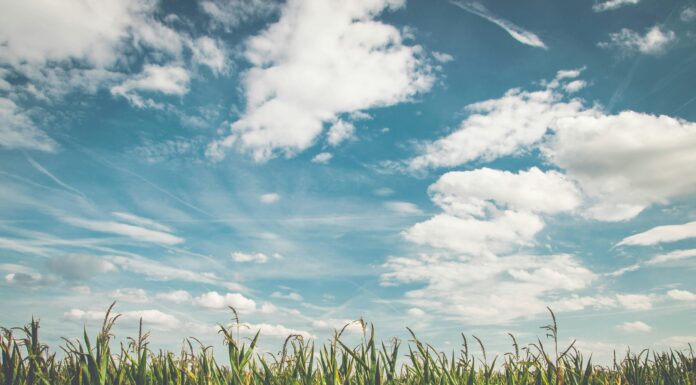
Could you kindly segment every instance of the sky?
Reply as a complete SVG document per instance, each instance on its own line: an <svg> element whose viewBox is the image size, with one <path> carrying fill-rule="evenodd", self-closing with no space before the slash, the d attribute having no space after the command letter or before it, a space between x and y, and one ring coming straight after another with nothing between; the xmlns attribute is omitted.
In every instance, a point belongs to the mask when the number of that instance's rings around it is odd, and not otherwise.
<svg viewBox="0 0 696 385"><path fill-rule="evenodd" d="M334 330L360 318L373 323L383 339L408 337L406 326L442 350L458 349L461 333L480 337L492 353L512 350L508 331L527 344L543 337L549 306L558 316L561 340L608 359L614 349L683 347L696 342L696 99L696 2L664 0L485 1L327 0L251 1L5 0L0 7L0 326L18 326L39 317L44 340L57 350L62 337L78 337L84 326L95 331L109 305L116 300L117 338L132 335L141 317L154 346L177 350L189 335L219 348L217 325L231 322L230 305L238 311L244 336L261 329L263 349L274 351L291 332L324 343ZM348 331L357 339L361 329L353 324Z"/></svg>

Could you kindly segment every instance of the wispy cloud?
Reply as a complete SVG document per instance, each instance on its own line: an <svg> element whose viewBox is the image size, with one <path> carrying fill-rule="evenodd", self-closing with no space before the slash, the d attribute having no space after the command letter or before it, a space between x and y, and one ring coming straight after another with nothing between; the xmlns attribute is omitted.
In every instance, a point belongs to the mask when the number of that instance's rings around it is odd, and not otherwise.
<svg viewBox="0 0 696 385"><path fill-rule="evenodd" d="M601 12L618 9L625 6L638 4L641 0L610 0L596 3L592 6L593 11L597 12Z"/></svg>
<svg viewBox="0 0 696 385"><path fill-rule="evenodd" d="M624 28L618 32L609 34L609 40L598 43L598 46L602 48L618 48L623 54L638 53L657 56L666 52L671 43L676 40L676 35L674 31L668 30L664 30L657 25L647 30L644 35L630 29Z"/></svg>
<svg viewBox="0 0 696 385"><path fill-rule="evenodd" d="M509 21L492 14L483 4L476 2L451 1L452 4L468 12L481 17L495 24L506 31L512 37L519 42L523 44L538 48L549 49L546 45L537 35L530 31L524 29Z"/></svg>
<svg viewBox="0 0 696 385"><path fill-rule="evenodd" d="M178 244L184 242L184 239L167 232L147 228L113 221L108 221L92 220L70 217L63 217L62 221L71 225L92 231L113 234L122 235L138 241L153 243L157 244L172 245Z"/></svg>

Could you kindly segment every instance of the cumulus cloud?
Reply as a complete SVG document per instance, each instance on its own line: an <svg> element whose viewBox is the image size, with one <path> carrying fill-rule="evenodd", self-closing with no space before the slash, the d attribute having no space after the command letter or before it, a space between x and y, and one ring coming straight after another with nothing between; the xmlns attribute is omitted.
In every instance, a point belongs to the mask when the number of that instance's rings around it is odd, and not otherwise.
<svg viewBox="0 0 696 385"><path fill-rule="evenodd" d="M672 31L668 30L663 31L661 27L656 25L651 28L643 35L628 28L624 28L618 32L610 33L608 41L597 43L600 48L616 48L625 54L636 53L651 55L662 55L676 38L676 34Z"/></svg>
<svg viewBox="0 0 696 385"><path fill-rule="evenodd" d="M274 193L266 193L259 196L259 201L266 204L270 204L278 202L281 198L280 194Z"/></svg>
<svg viewBox="0 0 696 385"><path fill-rule="evenodd" d="M602 1L595 3L592 7L593 11L597 12L601 12L618 9L625 6L638 4L641 0L608 0L606 1Z"/></svg>
<svg viewBox="0 0 696 385"><path fill-rule="evenodd" d="M384 202L384 206L389 210L401 215L416 215L424 213L418 206L410 202L395 201Z"/></svg>
<svg viewBox="0 0 696 385"><path fill-rule="evenodd" d="M124 322L129 323L138 322L142 319L144 325L158 328L171 329L177 328L181 325L181 321L176 317L170 314L154 309L129 311L117 313L121 315L119 319L122 323ZM63 314L64 318L72 321L93 322L101 322L105 316L105 312L97 310L85 310L74 308Z"/></svg>
<svg viewBox="0 0 696 385"><path fill-rule="evenodd" d="M311 161L314 163L322 164L326 164L333 158L333 154L332 154L328 152L321 152L313 157Z"/></svg>
<svg viewBox="0 0 696 385"><path fill-rule="evenodd" d="M404 232L405 238L412 242L472 255L487 256L507 252L518 246L531 245L536 234L544 228L544 222L539 213L555 213L572 210L580 204L580 196L577 188L560 173L553 171L543 172L536 168L516 173L484 168L471 171L446 173L428 189L432 201L445 211L426 221L418 223Z"/></svg>
<svg viewBox="0 0 696 385"><path fill-rule="evenodd" d="M655 245L661 243L674 242L691 238L696 238L696 221L680 225L674 225L658 226L643 232L627 237L620 241L617 245L633 245L644 246Z"/></svg>
<svg viewBox="0 0 696 385"><path fill-rule="evenodd" d="M477 160L490 161L503 156L515 155L539 142L559 118L585 114L582 102L578 99L564 100L565 95L557 89L561 80L579 76L579 71L571 72L565 71L558 74L557 78L544 89L536 91L525 91L517 88L507 91L501 98L488 100L468 105L465 110L470 114L452 133L444 137L422 145L421 154L408 161L407 168L415 171L439 167L451 167Z"/></svg>
<svg viewBox="0 0 696 385"><path fill-rule="evenodd" d="M682 290L675 289L667 291L667 296L672 299L682 301L696 301L696 294L686 290Z"/></svg>
<svg viewBox="0 0 696 385"><path fill-rule="evenodd" d="M194 298L194 303L205 308L216 309L225 309L231 306L237 311L241 313L250 313L256 311L256 303L254 300L247 298L243 295L238 293L232 293L220 294L214 290Z"/></svg>
<svg viewBox="0 0 696 385"><path fill-rule="evenodd" d="M649 295L633 294L621 294L616 296L618 301L624 308L630 310L648 310L652 309L653 305L654 297Z"/></svg>
<svg viewBox="0 0 696 385"><path fill-rule="evenodd" d="M644 333L652 331L652 327L641 321L636 321L632 322L625 322L617 327L623 331L631 333L640 332Z"/></svg>
<svg viewBox="0 0 696 385"><path fill-rule="evenodd" d="M244 73L244 86L246 94L246 110L238 120L232 124L230 136L211 143L207 154L215 159L223 156L225 148L235 146L252 154L255 160L263 161L282 153L286 156L291 156L311 146L323 131L324 123L335 121L341 115L407 101L417 94L429 90L434 80L420 47L405 45L400 30L375 19L383 11L403 6L403 0L363 0L347 2L316 0L293 0L284 5L280 19L259 34L248 40L245 55L254 67Z"/></svg>
<svg viewBox="0 0 696 385"><path fill-rule="evenodd" d="M170 65L166 66L154 65L146 65L143 70L139 75L129 78L119 85L115 86L111 88L111 93L116 96L120 96L126 98L130 103L139 108L163 108L164 105L151 98L144 97L143 93L151 94L156 93L167 95L182 96L188 92L190 78L187 70L182 67Z"/></svg>
<svg viewBox="0 0 696 385"><path fill-rule="evenodd" d="M509 21L492 14L483 4L477 2L451 1L451 3L468 12L481 17L495 24L507 32L512 37L519 42L526 45L538 48L546 49L548 48L542 40L535 34L516 25Z"/></svg>
<svg viewBox="0 0 696 385"><path fill-rule="evenodd" d="M123 288L112 291L109 295L113 300L120 301L132 303L146 303L150 301L150 299L145 290L137 288Z"/></svg>
<svg viewBox="0 0 696 385"><path fill-rule="evenodd" d="M390 257L384 266L389 272L382 274L382 284L418 284L419 288L407 291L404 300L412 306L424 309L430 314L446 316L471 324L495 324L504 323L520 318L544 313L551 294L585 288L597 277L571 255L556 255L540 256L518 255L486 259L468 258L457 256L424 254L417 257Z"/></svg>
<svg viewBox="0 0 696 385"><path fill-rule="evenodd" d="M680 14L680 19L684 22L690 22L696 20L696 7L692 6L685 8Z"/></svg>
<svg viewBox="0 0 696 385"><path fill-rule="evenodd" d="M191 45L192 55L192 62L206 66L216 75L227 73L230 65L222 42L219 41L206 36L203 36L192 41Z"/></svg>
<svg viewBox="0 0 696 385"><path fill-rule="evenodd" d="M354 137L355 130L355 126L351 122L347 122L343 120L339 119L331 125L328 131L327 138L328 144L332 146L336 146L345 141L350 139Z"/></svg>
<svg viewBox="0 0 696 385"><path fill-rule="evenodd" d="M158 293L155 296L155 298L166 301L177 303L183 303L190 302L193 298L191 294L184 290L174 290L174 291Z"/></svg>
<svg viewBox="0 0 696 385"><path fill-rule="evenodd" d="M299 335L306 339L314 338L314 335L306 331L297 329L289 328L281 324L253 323L242 323L240 331L241 332L246 335L251 335L259 331L261 335L265 336L286 338L291 335Z"/></svg>

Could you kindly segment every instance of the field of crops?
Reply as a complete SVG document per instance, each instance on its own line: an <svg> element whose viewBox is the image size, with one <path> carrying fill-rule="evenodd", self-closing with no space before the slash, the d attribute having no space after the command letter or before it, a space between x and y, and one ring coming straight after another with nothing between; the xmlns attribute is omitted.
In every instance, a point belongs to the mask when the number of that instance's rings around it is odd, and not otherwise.
<svg viewBox="0 0 696 385"><path fill-rule="evenodd" d="M262 354L254 350L260 334L246 340L239 338L235 325L219 327L228 351L228 359L224 362L216 362L209 348L201 347L195 339L186 343L186 348L177 354L148 349L148 334L141 332L126 345L113 350L111 329L119 316L108 311L97 337L92 339L85 333L81 340L65 340L60 359L39 341L39 322L33 321L24 328L2 329L0 344L2 349L0 383L4 385L42 384L47 385L185 384L208 385L228 384L291 385L353 385L406 384L412 385L535 384L665 384L696 385L696 359L693 350L683 351L627 353L610 366L595 366L589 356L578 351L573 345L558 347L556 319L551 312L552 322L544 328L548 342L521 347L511 334L512 351L501 356L487 357L482 341L475 337L469 342L464 335L460 352L440 353L412 333L412 339L403 345L398 341L378 342L373 327L359 321L364 331L362 342L356 346L347 346L342 339L343 330L337 331L329 343L319 346L298 336L288 336L278 354ZM479 358L469 353L469 346L473 342L483 351Z"/></svg>

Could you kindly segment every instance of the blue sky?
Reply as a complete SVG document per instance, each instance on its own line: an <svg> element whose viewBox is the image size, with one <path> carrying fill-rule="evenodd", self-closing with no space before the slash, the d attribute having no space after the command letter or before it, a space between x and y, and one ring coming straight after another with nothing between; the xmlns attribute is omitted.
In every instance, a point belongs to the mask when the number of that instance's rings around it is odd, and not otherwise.
<svg viewBox="0 0 696 385"><path fill-rule="evenodd" d="M696 4L689 1L624 0L555 2L361 0L348 2L318 0L161 2L115 1L50 3L26 0L1 2L0 24L0 325L15 326L39 316L48 343L96 326L112 300L121 314L118 335L131 333L142 316L155 345L174 349L192 334L216 344L215 325L231 318L226 306L235 306L250 330L261 329L267 350L275 348L289 332L325 340L334 328L361 317L376 324L383 337L404 336L407 325L442 349L455 348L460 332L481 336L494 352L508 349L507 331L531 343L547 320L547 305L559 315L562 337L608 358L613 348L682 346L695 341L696 287L693 278L696 260L696 95Z"/></svg>

